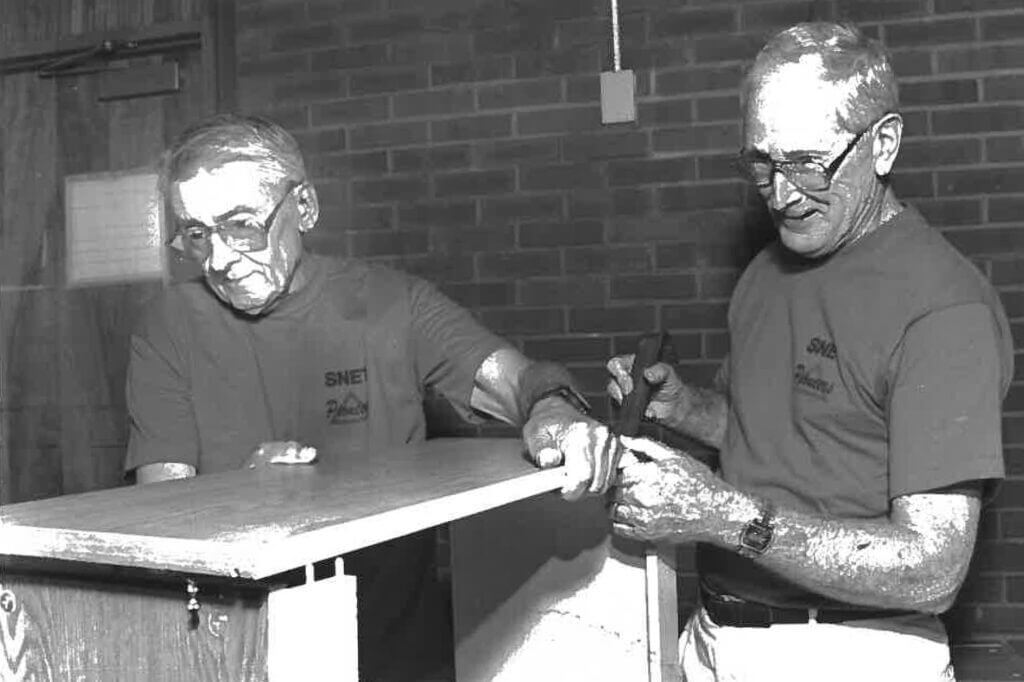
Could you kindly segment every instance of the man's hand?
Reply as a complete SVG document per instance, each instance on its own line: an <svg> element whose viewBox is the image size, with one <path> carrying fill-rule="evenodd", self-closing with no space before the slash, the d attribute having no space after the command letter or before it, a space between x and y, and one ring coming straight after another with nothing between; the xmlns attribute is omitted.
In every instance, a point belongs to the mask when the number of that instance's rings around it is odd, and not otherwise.
<svg viewBox="0 0 1024 682"><path fill-rule="evenodd" d="M317 455L316 448L304 446L296 441L269 441L261 444L253 451L246 463L245 468L255 468L259 466L271 464L311 464L315 462Z"/></svg>
<svg viewBox="0 0 1024 682"><path fill-rule="evenodd" d="M551 468L564 463L566 467L566 481L561 491L566 500L577 500L585 492L603 494L615 480L617 464L623 450L618 438L604 425L582 414L559 397L551 397L540 401L534 406L529 419L523 428L523 437L533 461L542 468Z"/></svg>
<svg viewBox="0 0 1024 682"><path fill-rule="evenodd" d="M620 436L621 444L637 455L637 460L622 468L610 512L614 531L621 536L643 541L680 543L694 541L708 541L719 533L725 520L724 515L732 490L705 465L687 454L649 439Z"/></svg>
<svg viewBox="0 0 1024 682"><path fill-rule="evenodd" d="M644 369L644 377L652 388L650 399L644 414L647 419L660 423L666 423L676 412L685 412L686 391L682 382L673 368L667 363L659 362ZM607 392L617 404L621 405L625 396L634 390L631 374L635 355L629 354L614 357L606 364L611 377L607 386Z"/></svg>
<svg viewBox="0 0 1024 682"><path fill-rule="evenodd" d="M729 409L726 391L728 383L727 374L728 363L723 363L715 382L715 387L710 389L696 387L683 382L671 365L659 362L644 369L644 378L652 387L650 398L644 416L657 423L717 449L721 448L724 440L728 418ZM606 365L611 377L606 390L616 403L621 404L625 396L634 390L631 372L635 358L634 354L613 357Z"/></svg>

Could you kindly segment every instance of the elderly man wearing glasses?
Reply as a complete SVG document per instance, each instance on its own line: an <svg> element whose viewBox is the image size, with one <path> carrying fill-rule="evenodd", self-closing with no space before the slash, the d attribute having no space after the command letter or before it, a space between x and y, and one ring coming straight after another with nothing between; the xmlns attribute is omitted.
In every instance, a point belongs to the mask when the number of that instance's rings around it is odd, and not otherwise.
<svg viewBox="0 0 1024 682"><path fill-rule="evenodd" d="M730 353L712 390L689 386L665 363L645 369L645 379L655 386L647 417L718 449L719 471L713 471L688 455L651 440L623 438L628 448L648 455L625 467L611 512L615 530L624 536L666 543L698 542L701 603L681 636L681 662L686 681L952 680L945 630L937 615L949 608L962 584L974 545L982 499L1004 472L1000 435L1000 404L1012 377L1012 342L998 296L977 269L895 194L889 180L903 134L894 74L884 50L852 27L815 22L795 26L774 36L758 55L742 87L744 115L740 166L768 207L779 237L752 260L733 293L729 311ZM632 355L611 359L609 392L616 401L631 390Z"/></svg>
<svg viewBox="0 0 1024 682"><path fill-rule="evenodd" d="M150 309L132 340L127 392L131 431L125 467L142 483L223 471L270 461L301 462L314 447L336 456L350 448L379 448L424 440L426 431L422 400L425 389L437 390L468 418L474 410L521 427L528 451L539 465L567 464L566 498L606 491L612 471L598 467L616 456L620 446L607 428L586 416L586 403L561 365L531 362L420 278L357 261L303 253L302 234L314 228L319 216L318 198L295 140L278 125L256 117L220 115L184 131L163 158L161 190L175 228L173 238L202 269L203 279L171 285ZM361 680L420 680L445 664L444 633L450 630L440 588L432 581L433 535L427 531L346 556L346 567L364 578L359 586Z"/></svg>

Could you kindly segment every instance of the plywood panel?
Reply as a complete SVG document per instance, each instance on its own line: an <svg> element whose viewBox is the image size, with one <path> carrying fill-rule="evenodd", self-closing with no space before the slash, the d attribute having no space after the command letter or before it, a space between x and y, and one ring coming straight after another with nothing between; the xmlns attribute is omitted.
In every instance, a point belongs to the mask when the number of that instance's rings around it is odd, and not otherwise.
<svg viewBox="0 0 1024 682"><path fill-rule="evenodd" d="M40 487L60 490L59 458L53 458L52 421L40 421L45 406L57 403L55 367L57 342L52 285L54 281L52 235L48 234L47 219L55 200L55 116L53 87L28 74L0 78L0 503L26 498L17 492L31 489L32 478L39 475ZM23 466L16 466L12 459L15 452L25 459Z"/></svg>
<svg viewBox="0 0 1024 682"><path fill-rule="evenodd" d="M32 74L18 74L0 78L0 160L3 166L3 184L0 188L0 257L0 287L52 284L52 260L47 252L47 245L55 236L47 233L49 218L57 197L56 176L56 124L55 94L52 84L38 79Z"/></svg>
<svg viewBox="0 0 1024 682"><path fill-rule="evenodd" d="M0 503L59 492L61 484L60 457L55 457L56 423L50 407L59 403L56 372L58 340L55 289L55 257L49 217L56 202L56 173L55 94L52 84L42 82L29 73L0 78L0 222L0 442Z"/></svg>
<svg viewBox="0 0 1024 682"><path fill-rule="evenodd" d="M18 456L11 458L10 478L9 499L18 500L33 500L62 494L63 485L60 447L53 447L39 447L29 451L32 457L25 457L23 450L14 451ZM18 439L14 437L11 442L17 443ZM13 418L17 418L18 414L14 413Z"/></svg>
<svg viewBox="0 0 1024 682"><path fill-rule="evenodd" d="M214 109L208 84L214 76L201 70L205 53L216 49L213 30L207 24L207 0L61 0L41 3L34 0L1 0L0 55L7 56L95 44L115 31L159 32L161 24L204 26L203 49L143 60L177 59L181 62L184 88L179 94L97 103L99 77L91 75L42 80L32 72L0 76L0 321L0 503L118 485L126 425L123 392L128 339L142 303L158 289L156 284L105 287L82 292L64 292L64 248L63 179L66 174L122 170L152 164L172 134ZM43 403L55 407L55 413L39 409Z"/></svg>
<svg viewBox="0 0 1024 682"><path fill-rule="evenodd" d="M105 407L111 405L115 395L123 391L124 369L126 358L118 339L128 331L105 324L108 313L108 294L102 289L62 289L58 317L59 358L58 367L61 414L60 430L61 438L63 492L70 490L86 490L86 486L109 487L119 483L119 477L109 481L94 481L92 475L96 470L107 471L107 466L95 467L90 458L95 454L91 446L91 424L84 417L119 418L101 410L91 414L87 407ZM56 80L60 130L58 138L61 175L95 172L110 168L110 125L108 112L97 105L98 79L90 75ZM63 263L66 218L63 214L64 202L61 198L58 225L61 235L61 251ZM99 429L115 428L113 424L100 424Z"/></svg>
<svg viewBox="0 0 1024 682"><path fill-rule="evenodd" d="M109 128L108 140L109 150L109 160L112 168L123 169L147 166L155 166L164 147L163 135L154 135L153 131L163 131L165 124L165 109L169 102L178 98L177 94L119 100L98 104L97 107L107 115ZM156 57L145 60L130 60L129 64L148 61L161 61L163 57Z"/></svg>
<svg viewBox="0 0 1024 682"><path fill-rule="evenodd" d="M60 40L83 35L100 34L104 31L147 27L153 24L200 20L206 4L205 0L81 0L5 0L0 5L0 54L18 53L26 47L46 42L57 45Z"/></svg>
<svg viewBox="0 0 1024 682"><path fill-rule="evenodd" d="M0 332L2 339L0 346L0 372L4 379L0 392L0 406L6 409L55 405L58 396L56 374L52 371L55 365L58 332L57 313L54 291L48 287L24 288L13 287L0 289Z"/></svg>
<svg viewBox="0 0 1024 682"><path fill-rule="evenodd" d="M29 0L6 0L2 5L2 21L0 21L0 37L4 46L14 46L28 42L54 37L61 29L61 16L67 4L67 0L59 2L33 2Z"/></svg>

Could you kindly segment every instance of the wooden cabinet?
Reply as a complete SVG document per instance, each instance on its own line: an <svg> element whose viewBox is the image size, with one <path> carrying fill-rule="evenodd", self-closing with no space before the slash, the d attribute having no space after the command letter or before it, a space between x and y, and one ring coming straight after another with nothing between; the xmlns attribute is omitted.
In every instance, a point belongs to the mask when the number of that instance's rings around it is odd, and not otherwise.
<svg viewBox="0 0 1024 682"><path fill-rule="evenodd" d="M535 661L548 655L551 635L589 642L575 634L611 629L628 648L613 657L619 667L586 677L591 682L625 679L617 672L631 670L630 680L661 679L659 634L651 629L650 589L659 586L640 552L624 553L609 538L600 500L571 505L558 497L562 470L539 471L524 458L521 441L505 439L438 439L425 444L369 453L324 453L313 466L273 466L7 505L0 510L0 662L0 679L144 682L188 680L302 682L357 679L355 577L344 574L345 553L456 519L467 519L454 536L453 577L460 682L483 682L510 659ZM561 649L568 657L594 653L578 647ZM523 641L510 648L509 636ZM664 621L674 623L674 608Z"/></svg>
<svg viewBox="0 0 1024 682"><path fill-rule="evenodd" d="M173 573L103 567L86 562L6 561L0 585L0 679L12 682L34 680L44 682L116 680L120 682L256 681L267 680L267 586L206 578L199 580L198 611L189 612L185 578Z"/></svg>

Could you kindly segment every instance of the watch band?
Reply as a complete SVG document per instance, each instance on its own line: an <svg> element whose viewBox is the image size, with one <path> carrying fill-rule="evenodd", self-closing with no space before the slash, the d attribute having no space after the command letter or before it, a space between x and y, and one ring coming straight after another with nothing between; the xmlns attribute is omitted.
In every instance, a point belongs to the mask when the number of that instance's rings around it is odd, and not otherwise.
<svg viewBox="0 0 1024 682"><path fill-rule="evenodd" d="M753 559L764 555L771 545L774 538L775 526L774 527L775 508L771 500L764 500L758 516L747 524L741 532L736 550L741 556Z"/></svg>
<svg viewBox="0 0 1024 682"><path fill-rule="evenodd" d="M550 362L532 362L522 373L519 378L518 392L516 398L521 424L525 424L528 420L535 404L545 398L555 396L561 397L576 409L585 414L589 414L590 407L586 400L575 387L572 375L561 365Z"/></svg>
<svg viewBox="0 0 1024 682"><path fill-rule="evenodd" d="M590 407L586 399L571 386L566 385L551 387L535 396L526 414L529 415L535 405L542 400L551 397L557 397L561 398L570 404L578 411L584 414L590 414Z"/></svg>

